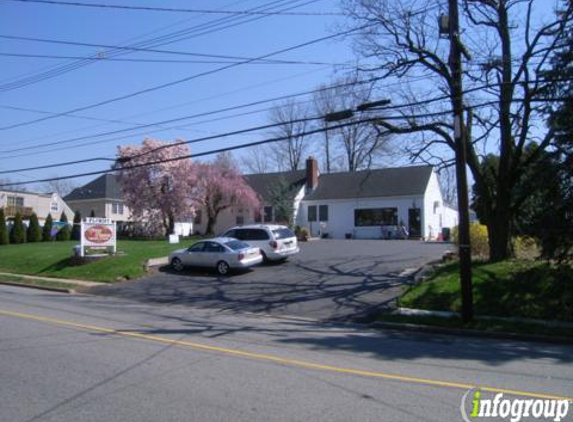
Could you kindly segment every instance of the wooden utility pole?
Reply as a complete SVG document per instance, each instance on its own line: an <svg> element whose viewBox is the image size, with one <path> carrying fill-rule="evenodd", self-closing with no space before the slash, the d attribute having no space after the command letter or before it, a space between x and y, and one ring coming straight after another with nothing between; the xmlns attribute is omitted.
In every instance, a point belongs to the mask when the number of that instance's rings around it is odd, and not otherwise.
<svg viewBox="0 0 573 422"><path fill-rule="evenodd" d="M460 275L460 280L462 300L462 318L465 323L473 320L473 301L469 220L469 207L466 165L466 151L467 133L464 122L463 114L462 58L463 48L459 35L459 23L458 0L449 0L449 33L450 47L449 64L452 75L452 87L451 98L454 116L454 126L455 152L459 220L458 231Z"/></svg>

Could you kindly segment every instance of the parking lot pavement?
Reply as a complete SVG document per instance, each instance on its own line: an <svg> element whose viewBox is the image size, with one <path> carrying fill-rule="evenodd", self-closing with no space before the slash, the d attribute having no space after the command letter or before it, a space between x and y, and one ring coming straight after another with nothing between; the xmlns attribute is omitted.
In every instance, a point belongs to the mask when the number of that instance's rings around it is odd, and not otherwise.
<svg viewBox="0 0 573 422"><path fill-rule="evenodd" d="M408 283L414 270L429 262L440 258L444 252L453 246L446 244L429 244L416 241L350 240L320 240L300 244L301 252L284 263L264 264L244 273L238 273L225 278L202 270L191 270L176 274L168 267L161 268L157 274L143 279L92 288L90 293L128 298L141 301L214 308L229 312L254 312L282 316L292 316L323 320L349 320L362 317L380 308L392 306L404 285Z"/></svg>

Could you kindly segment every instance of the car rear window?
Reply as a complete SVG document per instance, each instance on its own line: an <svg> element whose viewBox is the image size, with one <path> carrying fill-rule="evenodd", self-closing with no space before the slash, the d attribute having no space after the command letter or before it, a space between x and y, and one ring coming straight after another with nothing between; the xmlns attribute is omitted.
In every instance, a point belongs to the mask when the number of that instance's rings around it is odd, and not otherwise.
<svg viewBox="0 0 573 422"><path fill-rule="evenodd" d="M237 240L233 240L233 241L226 242L225 245L233 250L239 250L247 248L251 247L250 246L248 243Z"/></svg>
<svg viewBox="0 0 573 422"><path fill-rule="evenodd" d="M250 241L269 240L269 235L265 230L259 229L236 229L234 237L240 240Z"/></svg>
<svg viewBox="0 0 573 422"><path fill-rule="evenodd" d="M288 238L295 237L294 233L291 229L287 228L283 228L279 229L272 230L274 237L278 240Z"/></svg>

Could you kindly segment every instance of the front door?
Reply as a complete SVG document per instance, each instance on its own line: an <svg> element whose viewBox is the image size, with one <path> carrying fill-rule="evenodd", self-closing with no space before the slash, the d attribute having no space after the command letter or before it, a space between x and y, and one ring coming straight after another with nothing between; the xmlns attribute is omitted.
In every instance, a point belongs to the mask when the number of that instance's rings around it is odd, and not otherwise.
<svg viewBox="0 0 573 422"><path fill-rule="evenodd" d="M421 208L410 208L408 211L409 218L408 216L409 238L421 238Z"/></svg>

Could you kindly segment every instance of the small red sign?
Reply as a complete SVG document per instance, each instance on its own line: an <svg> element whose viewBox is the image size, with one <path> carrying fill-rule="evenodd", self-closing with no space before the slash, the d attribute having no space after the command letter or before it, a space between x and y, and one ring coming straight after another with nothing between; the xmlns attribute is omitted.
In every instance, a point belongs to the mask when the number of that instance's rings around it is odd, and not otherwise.
<svg viewBox="0 0 573 422"><path fill-rule="evenodd" d="M105 226L97 225L98 226L93 226L87 229L84 234L86 240L92 243L105 243L109 241L113 237L113 233L111 229Z"/></svg>

